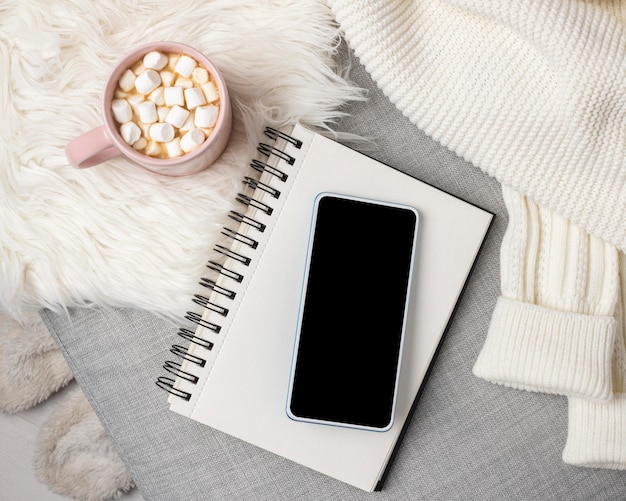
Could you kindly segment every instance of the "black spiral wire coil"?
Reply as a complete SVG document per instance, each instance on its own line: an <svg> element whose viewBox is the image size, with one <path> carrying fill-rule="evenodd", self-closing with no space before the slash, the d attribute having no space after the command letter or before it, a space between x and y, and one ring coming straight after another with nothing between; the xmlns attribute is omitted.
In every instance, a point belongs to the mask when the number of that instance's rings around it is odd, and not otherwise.
<svg viewBox="0 0 626 501"><path fill-rule="evenodd" d="M156 382L157 386L174 395L187 401L191 399L191 393L175 388L176 378L181 378L195 385L200 380L197 376L183 369L185 361L200 367L206 366L206 359L190 354L188 348L175 343L170 349L171 353L177 356L180 361L166 361L163 368L173 376L160 376ZM257 148L265 160L253 159L249 166L257 172L270 174L283 183L287 180L288 174L276 166L269 164L273 157L279 160L277 164L293 165L296 158L270 144L260 143ZM236 291L229 289L206 277L202 277L199 284L209 290L209 294L195 294L192 301L206 310L211 311L222 317L227 317L230 311L228 308L211 301L210 297L212 292L222 295L231 300L235 298ZM277 200L281 195L280 190L253 177L246 176L243 180L243 184L253 189L255 193L262 192ZM176 334L189 343L188 347L192 343L210 351L215 347L212 342L197 335L195 331L182 326ZM225 226L220 233L234 242L238 242L253 250L257 248L259 242L250 236ZM251 207L270 216L274 210L272 206L247 194L239 193L235 199L246 207ZM228 216L240 225L248 225L260 233L266 230L265 224L245 214L245 208L243 212L232 210ZM215 261L208 261L207 267L217 273L224 276L236 284L243 282L244 276ZM189 310L185 316L187 320L216 334L220 332L221 325L208 321L200 314ZM226 257L235 260L247 266L251 263L252 258L218 243L213 250ZM273 141L281 139L300 149L303 142L275 128L267 127L263 133Z"/></svg>

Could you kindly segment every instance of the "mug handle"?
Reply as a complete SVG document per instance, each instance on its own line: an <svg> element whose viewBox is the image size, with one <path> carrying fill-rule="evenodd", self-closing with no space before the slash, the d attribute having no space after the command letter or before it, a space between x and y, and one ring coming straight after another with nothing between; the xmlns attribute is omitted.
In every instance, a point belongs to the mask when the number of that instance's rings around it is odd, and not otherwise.
<svg viewBox="0 0 626 501"><path fill-rule="evenodd" d="M107 134L104 126L100 126L79 136L66 145L65 149L65 153L68 160L73 167L84 168L91 167L120 155L120 151L115 145Z"/></svg>

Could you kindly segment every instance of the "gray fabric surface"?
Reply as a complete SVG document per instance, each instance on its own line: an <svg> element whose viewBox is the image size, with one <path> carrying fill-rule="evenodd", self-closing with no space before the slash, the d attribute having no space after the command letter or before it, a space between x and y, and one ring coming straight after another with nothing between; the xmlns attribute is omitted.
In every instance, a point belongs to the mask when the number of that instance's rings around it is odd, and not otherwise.
<svg viewBox="0 0 626 501"><path fill-rule="evenodd" d="M372 143L351 145L375 158L497 214L491 230L441 348L382 492L368 494L170 412L167 408L166 394L153 383L163 373L162 363L171 357L169 347L175 341L177 326L140 310L73 309L68 316L45 311L43 316L93 406L147 500L362 500L497 500L506 499L610 500L626 498L626 472L577 468L566 465L560 460L567 427L567 403L564 397L533 394L493 385L472 376L471 368L482 345L499 290L499 245L507 222L499 184L419 132L377 91L362 67L355 63L352 79L370 90L369 102L354 104L345 110L350 114L336 128L372 138Z"/></svg>

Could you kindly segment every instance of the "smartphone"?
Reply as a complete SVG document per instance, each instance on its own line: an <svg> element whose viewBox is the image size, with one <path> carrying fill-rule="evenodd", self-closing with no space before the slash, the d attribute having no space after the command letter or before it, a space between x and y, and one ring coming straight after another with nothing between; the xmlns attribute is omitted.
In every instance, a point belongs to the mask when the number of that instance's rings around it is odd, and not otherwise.
<svg viewBox="0 0 626 501"><path fill-rule="evenodd" d="M407 312L416 251L419 215L415 207L323 192L315 201L287 401L287 415L294 420L386 432L392 427Z"/></svg>

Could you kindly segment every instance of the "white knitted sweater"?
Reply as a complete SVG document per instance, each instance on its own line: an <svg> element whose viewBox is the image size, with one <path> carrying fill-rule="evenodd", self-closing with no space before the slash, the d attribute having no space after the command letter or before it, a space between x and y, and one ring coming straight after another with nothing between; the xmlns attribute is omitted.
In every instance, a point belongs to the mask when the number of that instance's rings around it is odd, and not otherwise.
<svg viewBox="0 0 626 501"><path fill-rule="evenodd" d="M350 46L383 92L421 130L500 181L511 220L502 247L502 297L498 300L485 345L474 367L474 374L494 382L526 390L567 395L569 400L568 437L563 456L568 463L586 466L626 469L626 352L624 348L626 277L626 246L626 32L621 4L612 0L518 0L510 3L499 0L328 0Z"/></svg>
<svg viewBox="0 0 626 501"><path fill-rule="evenodd" d="M350 45L375 82L404 115L428 135L504 183L581 226L586 230L626 251L626 32L617 18L598 6L573 0L413 0L328 0Z"/></svg>

